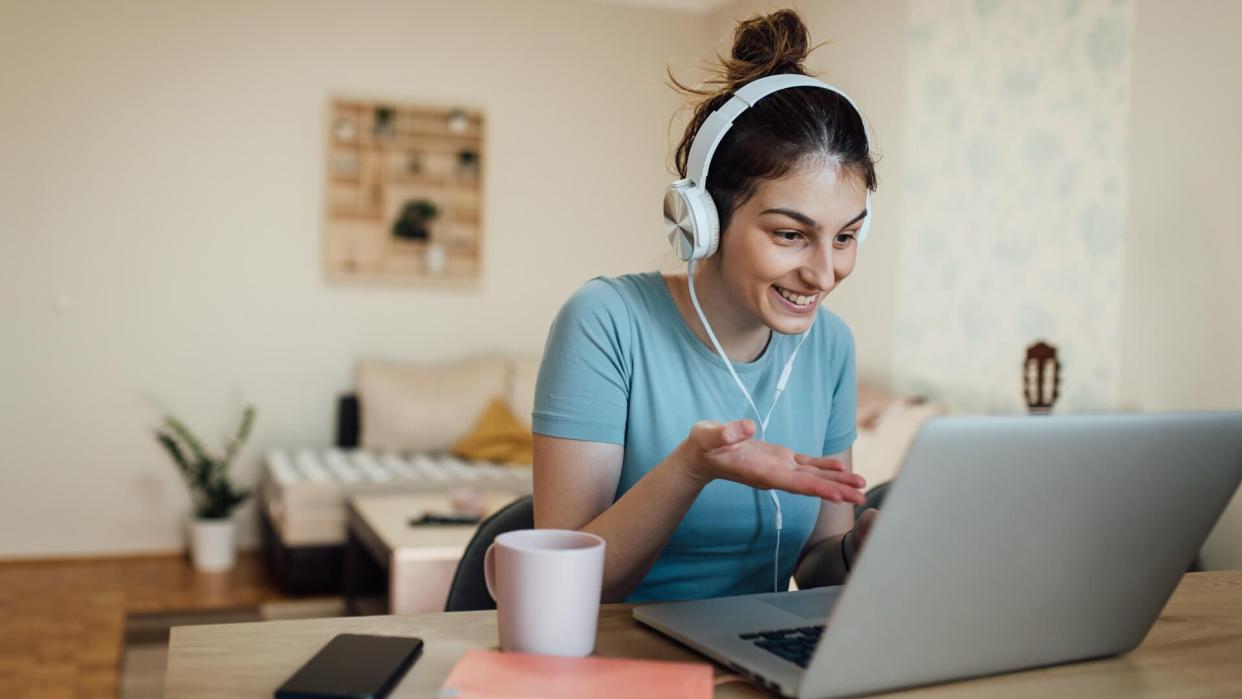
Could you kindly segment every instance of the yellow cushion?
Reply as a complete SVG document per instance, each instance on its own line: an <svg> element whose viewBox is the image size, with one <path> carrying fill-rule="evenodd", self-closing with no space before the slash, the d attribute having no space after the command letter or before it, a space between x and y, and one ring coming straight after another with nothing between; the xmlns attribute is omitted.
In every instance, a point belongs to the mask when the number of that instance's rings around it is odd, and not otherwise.
<svg viewBox="0 0 1242 699"><path fill-rule="evenodd" d="M533 459L533 443L530 427L514 416L503 397L495 396L489 403L471 430L453 446L452 452L465 459L529 465Z"/></svg>

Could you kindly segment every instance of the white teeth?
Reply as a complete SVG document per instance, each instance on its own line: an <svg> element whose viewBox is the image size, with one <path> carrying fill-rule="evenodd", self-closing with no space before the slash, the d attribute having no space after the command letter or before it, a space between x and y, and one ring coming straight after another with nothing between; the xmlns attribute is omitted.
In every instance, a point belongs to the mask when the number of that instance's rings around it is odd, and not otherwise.
<svg viewBox="0 0 1242 699"><path fill-rule="evenodd" d="M779 287L776 287L778 291L783 297L800 306L804 306L810 304L816 297L815 295L807 296L795 294Z"/></svg>

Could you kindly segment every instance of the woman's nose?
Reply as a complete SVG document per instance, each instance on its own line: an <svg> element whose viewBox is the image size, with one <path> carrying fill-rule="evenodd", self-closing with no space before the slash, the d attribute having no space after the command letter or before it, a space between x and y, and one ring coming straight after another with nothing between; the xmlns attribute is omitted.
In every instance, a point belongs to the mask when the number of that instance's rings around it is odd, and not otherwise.
<svg viewBox="0 0 1242 699"><path fill-rule="evenodd" d="M836 276L834 267L833 250L831 246L827 246L827 249L812 253L813 257L802 269L803 281L814 288L825 292L829 291L835 286Z"/></svg>

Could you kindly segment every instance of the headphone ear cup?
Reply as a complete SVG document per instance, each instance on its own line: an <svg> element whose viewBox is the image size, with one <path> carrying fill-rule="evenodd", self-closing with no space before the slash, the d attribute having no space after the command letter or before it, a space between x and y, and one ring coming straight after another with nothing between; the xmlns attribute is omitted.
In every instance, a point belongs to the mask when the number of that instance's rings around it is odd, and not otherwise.
<svg viewBox="0 0 1242 699"><path fill-rule="evenodd" d="M695 218L693 202L687 195L690 188L688 181L683 180L673 183L666 191L663 204L663 214L666 233L669 243L679 258L684 261L692 259L695 246Z"/></svg>
<svg viewBox="0 0 1242 699"><path fill-rule="evenodd" d="M718 211L710 194L705 190L697 190L700 195L699 199L702 214L701 218L703 226L700 236L699 247L703 252L696 259L707 258L717 253L720 240L720 235Z"/></svg>
<svg viewBox="0 0 1242 699"><path fill-rule="evenodd" d="M716 252L719 239L719 226L717 213L713 201L708 193L695 187L686 179L672 184L666 191L663 210L666 233L670 244L680 259L686 261L708 257Z"/></svg>

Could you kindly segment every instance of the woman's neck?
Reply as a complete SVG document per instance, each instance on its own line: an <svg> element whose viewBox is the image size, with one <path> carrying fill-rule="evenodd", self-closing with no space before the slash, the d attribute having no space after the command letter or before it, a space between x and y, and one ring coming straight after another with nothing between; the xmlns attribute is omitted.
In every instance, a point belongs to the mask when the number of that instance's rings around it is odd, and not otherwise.
<svg viewBox="0 0 1242 699"><path fill-rule="evenodd" d="M731 361L742 363L752 362L762 355L770 340L772 330L752 316L741 311L737 306L737 302L730 297L715 265L696 267L694 280L696 294L700 305L718 341ZM688 288L687 275L672 275L664 279L686 324L695 336L711 351L715 349L694 308Z"/></svg>

